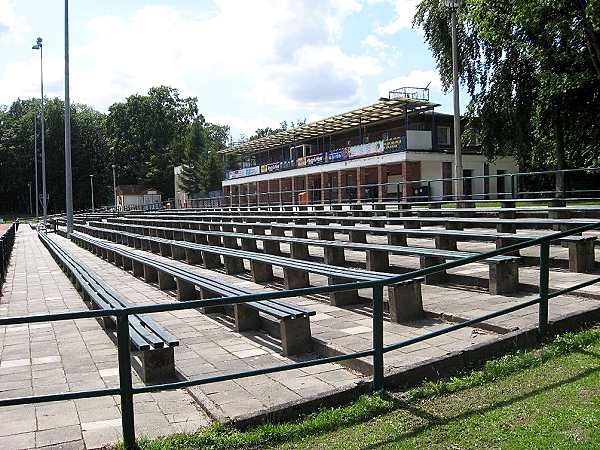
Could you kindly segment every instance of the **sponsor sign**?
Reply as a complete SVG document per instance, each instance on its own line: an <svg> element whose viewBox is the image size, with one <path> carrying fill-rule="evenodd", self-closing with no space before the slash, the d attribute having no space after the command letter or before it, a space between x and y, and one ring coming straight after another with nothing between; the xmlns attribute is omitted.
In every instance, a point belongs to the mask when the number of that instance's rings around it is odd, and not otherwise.
<svg viewBox="0 0 600 450"><path fill-rule="evenodd" d="M327 153L327 157L328 161L332 162L345 160L349 158L349 148L343 148L337 150L331 151Z"/></svg>
<svg viewBox="0 0 600 450"><path fill-rule="evenodd" d="M279 162L275 162L277 163L271 163L267 165L267 170L265 170L269 173L276 172L280 170L281 170L281 163Z"/></svg>
<svg viewBox="0 0 600 450"><path fill-rule="evenodd" d="M267 173L268 169L268 166L266 165L261 165L260 168L260 173Z"/></svg>
<svg viewBox="0 0 600 450"><path fill-rule="evenodd" d="M297 162L297 167L305 167L307 164L306 158L302 157L298 158L297 157L296 164Z"/></svg>
<svg viewBox="0 0 600 450"><path fill-rule="evenodd" d="M368 156L383 153L383 141L378 141L370 143L354 146L349 148L349 158L356 158Z"/></svg>
<svg viewBox="0 0 600 450"><path fill-rule="evenodd" d="M325 155L324 153L320 153L318 154L310 155L304 158L307 166L315 165L323 163L325 159Z"/></svg>
<svg viewBox="0 0 600 450"><path fill-rule="evenodd" d="M261 167L259 166L255 166L247 168L231 171L229 173L229 179L232 179L257 175L261 173Z"/></svg>

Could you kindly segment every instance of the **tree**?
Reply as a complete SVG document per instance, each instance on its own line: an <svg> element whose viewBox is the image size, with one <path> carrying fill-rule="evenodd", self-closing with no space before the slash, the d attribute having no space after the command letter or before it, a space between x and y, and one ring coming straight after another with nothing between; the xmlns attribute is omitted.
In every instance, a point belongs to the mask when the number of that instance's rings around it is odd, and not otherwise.
<svg viewBox="0 0 600 450"><path fill-rule="evenodd" d="M511 154L517 157L522 169L540 169L552 167L585 166L600 162L597 147L599 132L597 119L600 115L600 79L597 72L598 0L465 0L458 12L459 56L460 76L472 98L467 115L471 123L477 120L483 150L490 158ZM449 11L440 0L423 0L418 8L414 23L423 27L426 39L435 56L444 86L449 89L452 78L452 67Z"/></svg>
<svg viewBox="0 0 600 450"><path fill-rule="evenodd" d="M150 88L147 95L132 95L123 103L115 103L110 107L107 122L107 131L113 154L113 160L121 169L120 181L130 183L141 182L159 189L168 197L174 195L173 175L175 166L180 165L184 157L184 153L181 138L186 134L189 127L194 121L204 120L198 112L197 101L195 97L182 98L176 88L164 86Z"/></svg>

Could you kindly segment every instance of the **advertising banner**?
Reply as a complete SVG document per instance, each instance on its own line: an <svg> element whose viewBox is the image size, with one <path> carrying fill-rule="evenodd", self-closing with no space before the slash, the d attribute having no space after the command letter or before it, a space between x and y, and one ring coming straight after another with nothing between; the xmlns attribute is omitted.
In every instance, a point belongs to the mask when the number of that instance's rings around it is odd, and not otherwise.
<svg viewBox="0 0 600 450"><path fill-rule="evenodd" d="M239 178L244 177L250 176L257 175L261 173L261 167L259 166L255 166L247 168L231 171L229 173L229 179Z"/></svg>
<svg viewBox="0 0 600 450"><path fill-rule="evenodd" d="M327 158L329 162L332 162L345 160L349 158L349 148L342 148L337 150L331 151L327 153Z"/></svg>
<svg viewBox="0 0 600 450"><path fill-rule="evenodd" d="M350 152L349 158L356 158L378 154L383 153L383 141L378 141L370 143L364 144L352 147L349 148Z"/></svg>
<svg viewBox="0 0 600 450"><path fill-rule="evenodd" d="M310 155L305 158L306 164L308 166L314 165L321 164L324 162L324 153L320 153L318 154Z"/></svg>
<svg viewBox="0 0 600 450"><path fill-rule="evenodd" d="M266 165L261 165L260 168L260 173L267 173L268 169L268 166Z"/></svg>
<svg viewBox="0 0 600 450"><path fill-rule="evenodd" d="M267 173L276 172L280 170L281 170L281 163L279 162L275 162L277 163L271 163L267 165Z"/></svg>
<svg viewBox="0 0 600 450"><path fill-rule="evenodd" d="M305 167L307 165L306 162L306 158L302 157L298 158L297 157L296 163L297 161L297 167Z"/></svg>

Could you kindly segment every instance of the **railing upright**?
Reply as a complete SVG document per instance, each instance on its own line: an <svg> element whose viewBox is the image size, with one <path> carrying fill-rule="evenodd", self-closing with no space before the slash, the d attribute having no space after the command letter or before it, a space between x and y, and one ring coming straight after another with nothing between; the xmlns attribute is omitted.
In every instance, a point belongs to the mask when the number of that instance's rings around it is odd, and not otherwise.
<svg viewBox="0 0 600 450"><path fill-rule="evenodd" d="M544 242L540 244L540 264L539 287L539 332L540 336L545 336L548 325L548 303L549 281L549 242Z"/></svg>
<svg viewBox="0 0 600 450"><path fill-rule="evenodd" d="M131 450L136 449L135 433L134 410L131 368L131 357L129 345L129 315L126 313L117 317L117 332L120 391L122 421L123 437L125 448Z"/></svg>
<svg viewBox="0 0 600 450"><path fill-rule="evenodd" d="M383 339L383 285L379 285L373 288L373 351L373 391L381 391L384 387L384 362Z"/></svg>

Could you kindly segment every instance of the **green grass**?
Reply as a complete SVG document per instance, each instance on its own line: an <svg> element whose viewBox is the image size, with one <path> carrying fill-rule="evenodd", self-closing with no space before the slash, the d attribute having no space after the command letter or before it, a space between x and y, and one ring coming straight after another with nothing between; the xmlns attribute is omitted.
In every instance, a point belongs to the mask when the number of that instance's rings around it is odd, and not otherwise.
<svg viewBox="0 0 600 450"><path fill-rule="evenodd" d="M279 424L267 424L242 432L217 424L206 430L192 434L179 434L156 440L140 439L141 449L239 449L260 448L315 449L454 448L600 448L600 326L576 334L566 333L538 350L511 354L489 362L480 370L446 380L426 383L416 388L397 395L366 395L347 406L324 409L298 421Z"/></svg>

